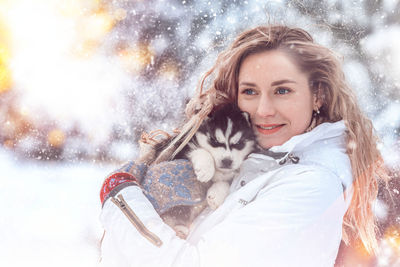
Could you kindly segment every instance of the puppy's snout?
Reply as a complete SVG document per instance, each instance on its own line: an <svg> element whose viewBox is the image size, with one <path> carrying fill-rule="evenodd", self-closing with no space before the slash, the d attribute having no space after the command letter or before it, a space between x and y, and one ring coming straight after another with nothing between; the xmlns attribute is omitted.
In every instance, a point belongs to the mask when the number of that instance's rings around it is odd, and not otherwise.
<svg viewBox="0 0 400 267"><path fill-rule="evenodd" d="M227 168L231 167L233 161L232 160L228 158L225 158L221 161L222 165L223 168Z"/></svg>

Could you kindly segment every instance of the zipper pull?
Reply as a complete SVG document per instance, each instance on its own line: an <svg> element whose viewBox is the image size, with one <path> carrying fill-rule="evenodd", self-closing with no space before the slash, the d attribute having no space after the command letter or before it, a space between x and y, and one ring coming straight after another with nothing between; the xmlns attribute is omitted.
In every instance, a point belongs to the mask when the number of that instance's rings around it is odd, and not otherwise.
<svg viewBox="0 0 400 267"><path fill-rule="evenodd" d="M145 226L142 222L129 206L121 194L120 194L116 197L118 198L113 197L112 196L111 201L121 209L121 210L133 225L139 232L141 234L152 243L158 247L159 247L163 244L160 238L149 230Z"/></svg>
<svg viewBox="0 0 400 267"><path fill-rule="evenodd" d="M294 164L297 164L299 162L300 158L291 153L289 154L284 158L280 161L279 162L280 165L282 165L286 163L288 159Z"/></svg>

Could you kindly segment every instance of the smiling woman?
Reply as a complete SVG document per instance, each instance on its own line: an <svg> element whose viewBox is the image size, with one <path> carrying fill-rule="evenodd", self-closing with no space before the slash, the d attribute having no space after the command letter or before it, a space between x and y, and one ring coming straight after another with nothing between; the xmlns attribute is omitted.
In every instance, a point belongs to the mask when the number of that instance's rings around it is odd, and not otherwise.
<svg viewBox="0 0 400 267"><path fill-rule="evenodd" d="M298 67L293 63L288 54L281 51L268 51L253 54L249 56L242 62L239 74L238 97L238 105L240 109L250 114L259 145L265 148L281 145L293 136L304 133L311 123L312 115L313 111L317 112L321 105L318 100L317 95L312 93L309 84L307 74L300 71Z"/></svg>
<svg viewBox="0 0 400 267"><path fill-rule="evenodd" d="M171 159L166 165L174 167L178 166L173 157L190 140L209 113L219 109L223 104L232 103L250 115L252 128L260 147L242 163L239 174L233 179L228 196L215 211L207 209L192 224L186 240L180 238L160 218L138 184L142 175L140 162L131 162L112 174L114 185L110 183L110 178L105 180L103 187L111 190L107 198L127 198L126 205L142 224L163 242L155 245L145 241L139 231L129 224L120 209L109 200L104 201L101 219L106 232L102 246L102 265L108 266L334 266L341 240L349 244L362 244L371 253L376 250L377 244L372 203L376 199L378 179L387 179L376 143L377 139L370 120L362 114L352 90L347 86L340 63L332 51L314 42L309 33L302 29L279 26L259 26L240 34L229 48L220 54L215 64L201 81L199 95L192 99L187 108L188 119L180 133L161 153L156 160ZM209 88L203 91L207 77L214 79ZM183 179L182 173L178 169L173 176L178 180ZM155 179L164 177L162 173Z"/></svg>

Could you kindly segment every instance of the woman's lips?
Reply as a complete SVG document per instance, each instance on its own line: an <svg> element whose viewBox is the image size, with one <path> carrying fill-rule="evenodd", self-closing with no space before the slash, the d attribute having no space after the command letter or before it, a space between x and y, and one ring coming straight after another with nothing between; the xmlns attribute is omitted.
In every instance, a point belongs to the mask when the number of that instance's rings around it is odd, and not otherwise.
<svg viewBox="0 0 400 267"><path fill-rule="evenodd" d="M279 131L284 125L285 124L257 124L256 127L258 132L262 134L268 135L273 134Z"/></svg>

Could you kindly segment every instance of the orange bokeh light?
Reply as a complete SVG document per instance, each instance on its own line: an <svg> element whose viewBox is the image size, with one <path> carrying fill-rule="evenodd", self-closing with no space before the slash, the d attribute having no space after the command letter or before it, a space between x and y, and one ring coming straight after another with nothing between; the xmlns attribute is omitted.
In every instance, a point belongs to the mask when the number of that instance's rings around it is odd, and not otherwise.
<svg viewBox="0 0 400 267"><path fill-rule="evenodd" d="M9 42L9 33L7 29L3 23L2 24L1 15L0 18L0 30L1 34L0 39L0 94L7 91L11 89L12 83L12 75L10 70L8 66L10 59L11 56Z"/></svg>
<svg viewBox="0 0 400 267"><path fill-rule="evenodd" d="M161 67L160 74L161 76L168 80L172 80L170 81L177 79L177 78L179 74L179 70L176 64L172 62L168 62L170 63L166 63Z"/></svg>
<svg viewBox="0 0 400 267"><path fill-rule="evenodd" d="M119 53L119 57L123 65L126 70L132 73L137 74L145 67L151 63L154 57L154 54L152 50L149 46L143 45L139 45L136 47L128 48L124 49Z"/></svg>
<svg viewBox="0 0 400 267"><path fill-rule="evenodd" d="M59 129L53 129L48 133L47 140L50 145L54 147L60 147L64 144L65 140L65 135L63 131Z"/></svg>
<svg viewBox="0 0 400 267"><path fill-rule="evenodd" d="M9 139L8 139L4 141L3 146L9 149L12 149L14 147L14 143L13 140Z"/></svg>
<svg viewBox="0 0 400 267"><path fill-rule="evenodd" d="M400 228L395 226L389 226L385 232L385 236L384 237L386 241L390 244L397 253L400 253Z"/></svg>

